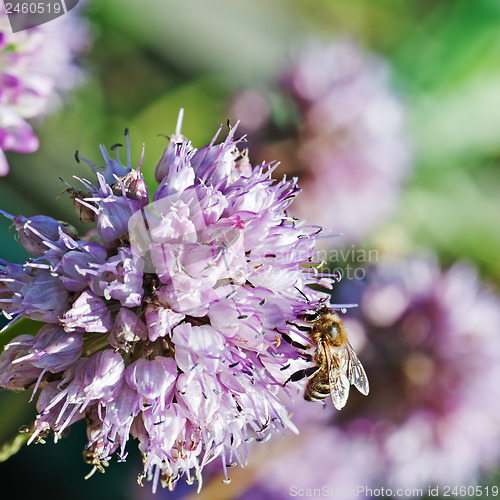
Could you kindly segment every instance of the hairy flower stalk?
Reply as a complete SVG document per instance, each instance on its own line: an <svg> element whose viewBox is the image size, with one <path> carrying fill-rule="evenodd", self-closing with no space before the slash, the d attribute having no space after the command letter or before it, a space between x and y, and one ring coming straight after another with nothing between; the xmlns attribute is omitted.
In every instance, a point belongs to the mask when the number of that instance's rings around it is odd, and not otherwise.
<svg viewBox="0 0 500 500"><path fill-rule="evenodd" d="M203 466L216 459L221 461L227 481L227 464L246 464L249 440L265 441L276 431L296 430L283 403L284 381L306 362L290 343L281 342L281 333L303 342L296 319L329 295L311 290L309 284L331 287L332 279L318 276L314 248L318 228L302 227L285 212L298 191L295 179L276 182L271 177L274 164L250 165L246 153L239 151L234 128L223 142L196 149L181 134L179 125L155 170L159 185L151 199L139 166L132 170L127 132L127 165L100 148L106 165L100 169L84 158L96 175L96 182L80 179L83 189L68 188L81 221L95 223L96 228L81 238L67 225L47 217L11 216L21 243L34 257L22 265L3 262L0 278L0 306L8 317L24 317L46 323L35 336L21 335L6 346L0 358L0 386L13 390L40 390L37 403L38 414L30 441L38 441L52 430L56 441L73 422L86 417L88 437L86 459L99 471L113 455L120 460L126 459L129 437L137 438L145 466L138 479L146 478L172 488L181 476L200 482Z"/></svg>

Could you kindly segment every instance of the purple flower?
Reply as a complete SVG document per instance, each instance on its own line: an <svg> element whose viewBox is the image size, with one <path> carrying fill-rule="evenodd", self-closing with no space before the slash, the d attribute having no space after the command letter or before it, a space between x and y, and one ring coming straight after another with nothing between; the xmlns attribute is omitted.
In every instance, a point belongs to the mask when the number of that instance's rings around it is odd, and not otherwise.
<svg viewBox="0 0 500 500"><path fill-rule="evenodd" d="M24 390L32 386L39 376L42 371L42 369L33 365L31 362L23 361L29 349L34 343L34 338L30 335L21 335L11 342L5 347L0 359L0 382L1 386L9 390Z"/></svg>
<svg viewBox="0 0 500 500"><path fill-rule="evenodd" d="M159 185L149 205L149 193L140 170L131 168L128 134L126 166L102 150L105 165L101 168L82 158L96 174L97 184L82 179L83 190L69 189L82 222L94 222L96 227L83 239L73 230L50 219L11 217L25 247L35 257L23 265L5 263L0 274L0 305L6 315L33 318L47 323L35 337L22 336L7 345L0 359L0 383L10 389L43 388L37 402L38 415L31 440L39 440L52 430L57 440L70 424L86 416L88 441L85 457L96 471L114 455L124 461L129 438L136 438L144 459L144 469L139 478L173 488L180 477L201 484L203 467L214 461L221 463L227 480L226 463L246 464L249 440L263 441L282 430L297 431L283 402L288 390L282 386L296 367L305 363L300 354L288 342L281 342L281 334L304 341L295 323L300 316L329 297L325 292L313 291L308 285L331 283L316 276L315 235L318 229L301 226L286 211L298 190L295 180L275 182L271 177L273 166L266 163L252 168L231 131L225 140L197 150L180 135L180 123L156 169Z"/></svg>
<svg viewBox="0 0 500 500"><path fill-rule="evenodd" d="M296 54L291 62L276 78L276 85L284 107L295 110L285 127L281 122L279 129L274 125L269 104L264 96L255 91L246 90L234 98L231 112L241 120L242 127L249 133L253 152L258 158L280 157L283 172L299 176L303 193L291 209L291 213L311 223L319 224L343 235L342 244L357 241L373 231L394 209L403 179L407 171L410 157L408 140L404 127L404 107L390 87L388 65L379 57L363 54L356 44L346 41L337 41L327 45L312 42Z"/></svg>
<svg viewBox="0 0 500 500"><path fill-rule="evenodd" d="M43 116L57 105L58 94L69 89L82 79L82 72L74 62L76 55L82 51L88 42L89 36L83 23L72 13L61 17L50 22L50 27L45 25L16 33L12 33L3 2L0 6L0 83L0 175L6 175L9 167L4 152L10 150L22 153L28 153L36 151L39 145L38 139L27 120Z"/></svg>
<svg viewBox="0 0 500 500"><path fill-rule="evenodd" d="M39 257L46 254L49 247L47 244L49 242L54 244L59 241L61 232L66 234L66 229L62 223L46 216L35 216L28 219L22 215L15 217L1 210L0 211L5 217L12 219L18 232L20 242L31 255Z"/></svg>
<svg viewBox="0 0 500 500"><path fill-rule="evenodd" d="M117 249L117 254L106 261L99 266L92 266L98 268L91 287L97 295L104 296L107 300L114 299L119 300L122 305L127 307L140 306L144 294L143 287L143 275L142 268L135 265L141 261L135 261L130 248L125 248L121 247Z"/></svg>
<svg viewBox="0 0 500 500"><path fill-rule="evenodd" d="M278 441L273 451L261 460L255 487L237 498L289 498L291 488L333 488L337 493L329 496L352 496L372 498L367 488L424 490L433 485L472 485L497 469L500 459L500 389L498 383L500 372L500 298L487 286L479 281L475 270L461 262L446 271L440 270L434 259L414 258L406 261L381 263L368 274L369 280L343 285L341 297L359 303L360 307L346 315L345 323L357 351L361 353L364 367L369 374L372 398L352 396L346 408L332 420L330 412L320 412L299 402L295 410L301 434L294 442ZM290 470L301 470L300 476L290 477ZM414 493L407 496L422 496Z"/></svg>
<svg viewBox="0 0 500 500"><path fill-rule="evenodd" d="M69 305L69 294L61 281L50 272L44 269L38 269L27 263L25 267L7 263L5 266L0 266L0 307L9 315L20 314L32 320L58 324L59 319Z"/></svg>
<svg viewBox="0 0 500 500"><path fill-rule="evenodd" d="M81 334L67 335L61 327L52 324L48 324L41 328L35 338L30 335L22 335L18 337L6 347L0 359L0 370L2 374L0 384L4 387L11 390L23 390L32 385L36 381L34 393L46 371L53 373L61 372L73 365L80 357L82 353L83 339Z"/></svg>
<svg viewBox="0 0 500 500"><path fill-rule="evenodd" d="M110 312L104 300L96 296L91 291L87 290L80 294L71 307L60 320L64 327L65 331L70 332L83 330L87 332L105 333L110 331L113 325Z"/></svg>

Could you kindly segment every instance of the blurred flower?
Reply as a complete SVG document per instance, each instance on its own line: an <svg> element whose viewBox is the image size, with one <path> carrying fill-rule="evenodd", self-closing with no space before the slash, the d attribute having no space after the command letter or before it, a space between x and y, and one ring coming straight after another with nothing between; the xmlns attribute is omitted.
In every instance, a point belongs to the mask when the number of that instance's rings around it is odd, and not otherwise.
<svg viewBox="0 0 500 500"><path fill-rule="evenodd" d="M407 172L410 158L408 141L404 128L404 107L389 85L389 69L385 61L378 57L366 55L352 42L338 41L329 45L311 43L299 52L291 63L276 79L277 88L272 103L284 99L283 108L295 110L296 116L283 117L284 109L275 118L271 112L271 103L259 91L247 90L236 96L232 104L231 114L240 119L243 129L250 133L252 150L260 160L270 157L280 158L284 171L300 178L302 193L294 204L292 214L307 221L317 223L344 235L343 244L361 239L372 231L394 209L403 179Z"/></svg>
<svg viewBox="0 0 500 500"><path fill-rule="evenodd" d="M120 163L117 149L114 159L101 147L105 165L100 168L82 158L95 172L97 184L81 179L84 190L69 189L82 221L94 220L97 228L82 239L68 226L47 217L11 216L22 244L34 257L21 266L4 262L0 274L0 306L8 317L16 316L46 322L35 337L21 335L8 344L0 358L0 385L12 390L42 389L37 402L38 414L31 440L41 440L51 429L57 440L74 421L87 418L88 440L85 459L100 471L113 454L124 461L129 435L138 439L145 467L138 481L145 477L170 488L185 474L188 482L199 480L204 466L218 457L226 474L226 464L247 462L247 443L254 435L261 442L282 429L296 431L279 396L284 390L281 385L303 360L290 343L279 341L281 331L296 339L298 334L292 322L327 295L309 290L310 303L300 291L312 284L332 285L328 277L319 279L310 265L315 263L314 249L316 228L299 227L285 212L298 190L295 181L271 179L272 165L250 166L246 154L238 151L233 129L222 144L213 143L198 150L180 135L180 123L156 169L159 185L150 204L148 190L139 167L132 169L127 131L127 165Z"/></svg>
<svg viewBox="0 0 500 500"><path fill-rule="evenodd" d="M386 263L374 270L366 282L351 283L357 288L350 291L347 282L340 290L349 294L349 300L359 301L360 307L355 318L352 310L345 322L356 350L359 343L365 342L362 359L371 384L371 398L363 398L353 393L345 410L331 418L331 412L309 406L304 402L297 405L295 421L301 432L294 441L278 442L273 451L273 458L262 458L257 485L238 498L288 498L292 488L325 488L331 496L369 498L375 496L369 489L388 488L394 493L401 487L406 496L423 496L415 490L422 487L424 495L430 485L473 485L485 474L494 471L500 459L500 389L498 385L500 374L500 300L494 292L479 282L475 270L460 263L443 273L434 260L422 258L401 262L397 265ZM289 470L301 471L291 478Z"/></svg>
<svg viewBox="0 0 500 500"><path fill-rule="evenodd" d="M89 35L81 20L73 13L67 14L44 25L13 34L3 2L0 7L0 175L6 175L9 168L4 152L10 150L21 153L28 153L36 151L39 145L38 139L27 120L43 116L57 105L58 94L71 88L82 78L82 73L73 60L82 51L89 41Z"/></svg>

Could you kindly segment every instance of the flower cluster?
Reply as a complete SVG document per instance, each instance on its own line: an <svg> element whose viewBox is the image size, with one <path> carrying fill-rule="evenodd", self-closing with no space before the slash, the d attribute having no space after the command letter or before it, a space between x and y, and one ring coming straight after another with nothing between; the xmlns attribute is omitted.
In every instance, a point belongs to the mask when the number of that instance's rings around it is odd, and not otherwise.
<svg viewBox="0 0 500 500"><path fill-rule="evenodd" d="M332 285L328 277L319 279L313 262L316 228L300 227L285 211L298 191L296 180L272 180L273 164L251 167L245 152L240 152L232 130L221 144L212 143L198 150L180 134L180 124L154 171L159 184L151 199L139 166L132 170L127 132L127 165L110 156L102 146L105 167L97 168L87 159L97 178L96 184L81 178L83 189L69 188L77 213L83 222L94 221L97 227L81 239L73 228L48 217L12 217L21 243L34 258L21 265L4 262L0 274L0 308L14 321L22 317L46 323L35 336L21 335L8 344L0 358L0 385L10 390L41 389L37 403L38 415L31 440L39 440L52 430L56 439L76 420L87 418L88 430L87 460L99 470L113 454L124 460L129 436L137 438L144 463L143 476L172 488L180 476L200 482L202 468L219 456L227 479L226 464L246 462L248 440L266 440L275 430L295 429L281 400L283 383L297 366L304 362L290 343L281 342L281 332L295 338L300 334L293 322L327 295L308 289L308 284ZM301 291L308 290L309 303Z"/></svg>
<svg viewBox="0 0 500 500"><path fill-rule="evenodd" d="M357 491L357 487L413 490L423 488L425 494L429 485L471 485L496 469L500 460L500 390L498 384L500 373L500 299L493 291L479 281L475 270L459 262L444 272L431 258L415 258L397 263L382 263L370 273L370 281L344 283L340 290L360 305L357 317L352 309L344 322L353 339L366 341L361 356L376 398L358 398L353 394L347 407L332 420L328 412L297 411L298 420L307 419L307 429L297 438L293 447L290 442L277 444L274 458L264 463L265 477L260 477L255 488L238 498L256 498L256 490L263 498L289 498L291 483L300 488L314 488L326 484L337 492L334 496L347 496L354 490L360 498L371 498L369 490ZM302 474L290 482L289 470L301 469Z"/></svg>
<svg viewBox="0 0 500 500"><path fill-rule="evenodd" d="M356 44L346 41L337 41L327 45L312 42L296 54L292 62L276 77L274 102L284 100L284 109L295 109L295 117L272 116L270 101L262 94L254 90L243 91L234 98L231 112L240 119L243 127L253 137L252 150L258 159L279 158L286 172L299 176L303 193L293 207L292 214L343 234L343 242L358 241L371 232L394 208L410 159L408 140L404 128L404 106L389 86L389 66L380 58L363 54Z"/></svg>
<svg viewBox="0 0 500 500"><path fill-rule="evenodd" d="M0 5L0 175L6 175L9 168L4 152L10 150L21 153L31 153L38 149L39 141L27 120L43 116L56 104L54 91L58 92L69 89L81 79L82 73L74 62L75 57L87 45L89 36L86 28L78 18L72 13L51 21L49 25L44 25L16 33L12 33L3 1Z"/></svg>

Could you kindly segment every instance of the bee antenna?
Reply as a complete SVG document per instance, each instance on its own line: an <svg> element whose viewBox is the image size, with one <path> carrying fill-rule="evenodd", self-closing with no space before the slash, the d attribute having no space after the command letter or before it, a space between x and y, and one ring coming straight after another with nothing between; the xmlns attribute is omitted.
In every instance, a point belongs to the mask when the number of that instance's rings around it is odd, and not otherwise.
<svg viewBox="0 0 500 500"><path fill-rule="evenodd" d="M305 295L303 291L298 288L298 287L294 285L294 287L306 300L309 305L311 302L307 296Z"/></svg>

